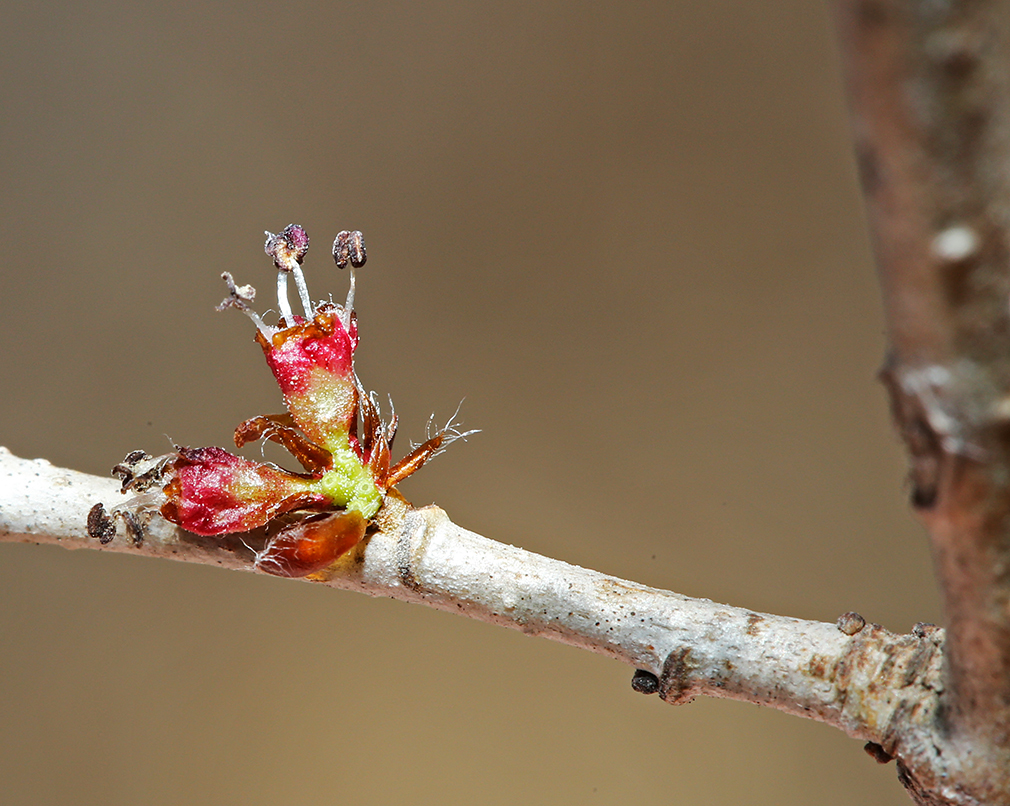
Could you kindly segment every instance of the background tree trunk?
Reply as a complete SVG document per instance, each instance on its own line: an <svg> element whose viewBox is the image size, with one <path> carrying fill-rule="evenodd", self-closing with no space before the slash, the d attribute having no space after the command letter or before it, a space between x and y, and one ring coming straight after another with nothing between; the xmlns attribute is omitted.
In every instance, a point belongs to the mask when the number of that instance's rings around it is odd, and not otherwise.
<svg viewBox="0 0 1010 806"><path fill-rule="evenodd" d="M947 620L946 673L934 742L937 762L904 773L924 802L969 802L1010 803L1010 259L1010 16L1003 2L930 3L899 0L839 3L842 38L853 103L858 155L881 276L890 348L884 374L896 422L911 456L912 502L929 532Z"/></svg>

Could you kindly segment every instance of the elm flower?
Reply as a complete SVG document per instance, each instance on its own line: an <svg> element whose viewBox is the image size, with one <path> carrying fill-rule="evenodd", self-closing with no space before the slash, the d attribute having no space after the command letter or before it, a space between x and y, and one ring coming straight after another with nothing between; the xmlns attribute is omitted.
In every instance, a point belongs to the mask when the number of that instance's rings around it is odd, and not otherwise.
<svg viewBox="0 0 1010 806"><path fill-rule="evenodd" d="M256 295L253 286L237 286L229 272L222 274L230 293L217 309L236 308L248 316L256 326L256 339L281 390L287 413L255 416L239 425L233 437L237 448L262 438L282 445L301 463L304 472L292 472L270 463L250 461L217 447L184 448L156 459L136 450L112 470L135 497L107 513L100 503L89 514L89 534L107 543L115 537L114 517L122 520L136 543L143 539L144 522L156 513L187 530L206 537L245 532L265 526L272 533L254 561L257 569L280 576L301 577L322 571L359 542L383 502L384 494L456 440L476 432L460 432L450 421L396 464L391 464L391 449L398 422L394 413L388 422L383 421L374 394L366 394L354 370L353 355L358 342L357 318L353 309L355 270L365 264L366 255L361 232L340 232L333 245L333 258L340 269L350 263L351 286L345 304L312 303L301 266L310 242L303 228L291 224L278 234L267 233L265 249L277 268L278 324L269 326L250 306ZM287 296L289 274L294 278L303 313L294 314Z"/></svg>

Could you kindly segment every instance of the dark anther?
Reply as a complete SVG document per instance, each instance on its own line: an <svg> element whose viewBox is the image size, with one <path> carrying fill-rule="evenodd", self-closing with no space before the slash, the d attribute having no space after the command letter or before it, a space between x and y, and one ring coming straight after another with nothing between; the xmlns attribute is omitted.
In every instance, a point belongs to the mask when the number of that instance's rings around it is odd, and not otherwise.
<svg viewBox="0 0 1010 806"><path fill-rule="evenodd" d="M115 536L116 528L113 520L107 513L102 503L98 503L92 507L89 513L87 521L87 530L90 537L96 538L104 545L112 541Z"/></svg>
<svg viewBox="0 0 1010 806"><path fill-rule="evenodd" d="M835 624L839 630L847 635L851 636L856 634L864 628L866 623L864 618L859 614L851 611L840 615Z"/></svg>
<svg viewBox="0 0 1010 806"><path fill-rule="evenodd" d="M127 532L131 537L135 546L139 547L142 545L144 537L142 524L139 518L132 512L125 511L120 513L126 527Z"/></svg>
<svg viewBox="0 0 1010 806"><path fill-rule="evenodd" d="M363 236L360 231L341 231L336 237L333 246L333 258L338 268L345 268L349 261L354 268L359 268L365 264L367 257Z"/></svg>
<svg viewBox="0 0 1010 806"><path fill-rule="evenodd" d="M264 251L273 258L275 266L279 270L289 272L302 263L309 247L309 238L302 226L290 224L279 234L268 233Z"/></svg>
<svg viewBox="0 0 1010 806"><path fill-rule="evenodd" d="M165 469L171 457L167 456L155 458L140 450L136 450L129 453L120 464L116 465L112 470L112 474L121 480L122 484L121 488L124 493L130 490L137 492L142 492L162 482Z"/></svg>
<svg viewBox="0 0 1010 806"><path fill-rule="evenodd" d="M631 684L633 690L639 693L648 695L658 693L660 685L658 677L650 672L640 669L635 671Z"/></svg>
<svg viewBox="0 0 1010 806"><path fill-rule="evenodd" d="M353 267L359 268L365 264L367 256L362 233L359 231L353 231L351 235L350 244L350 259Z"/></svg>
<svg viewBox="0 0 1010 806"><path fill-rule="evenodd" d="M880 764L886 764L893 760L893 756L887 753L881 745L873 742L867 742L864 746L864 751Z"/></svg>
<svg viewBox="0 0 1010 806"><path fill-rule="evenodd" d="M122 481L122 491L124 492L132 486L136 477L136 472L139 465L153 457L141 450L134 450L127 454L123 461L115 466L112 470L112 475L118 478Z"/></svg>

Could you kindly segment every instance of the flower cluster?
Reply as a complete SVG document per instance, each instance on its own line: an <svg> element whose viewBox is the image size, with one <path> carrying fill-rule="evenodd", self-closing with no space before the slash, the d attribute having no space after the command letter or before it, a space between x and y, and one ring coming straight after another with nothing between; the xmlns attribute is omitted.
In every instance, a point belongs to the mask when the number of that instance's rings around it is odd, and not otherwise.
<svg viewBox="0 0 1010 806"><path fill-rule="evenodd" d="M268 573L294 578L322 571L361 540L370 521L382 505L384 494L455 440L474 432L460 433L450 422L396 463L391 465L391 450L398 418L383 421L374 395L366 394L354 371L353 356L359 337L354 307L355 269L365 264L366 254L361 232L340 232L333 244L333 258L340 269L350 264L351 284L345 304L312 303L301 267L310 242L301 226L290 225L277 235L268 233L265 249L277 268L278 325L268 326L249 304L256 298L253 286L237 286L229 273L222 274L230 293L217 309L236 308L250 317L257 327L256 338L283 394L287 413L255 416L239 425L233 437L237 448L262 438L282 445L300 462L305 472L293 472L272 464L248 460L217 447L183 448L157 459L135 450L113 471L135 497L107 513L101 503L91 510L88 533L106 543L115 538L115 518L122 519L136 543L143 539L143 519L156 511L179 527L207 537L281 525L256 555L255 567ZM293 314L288 298L288 277L294 278L303 313Z"/></svg>

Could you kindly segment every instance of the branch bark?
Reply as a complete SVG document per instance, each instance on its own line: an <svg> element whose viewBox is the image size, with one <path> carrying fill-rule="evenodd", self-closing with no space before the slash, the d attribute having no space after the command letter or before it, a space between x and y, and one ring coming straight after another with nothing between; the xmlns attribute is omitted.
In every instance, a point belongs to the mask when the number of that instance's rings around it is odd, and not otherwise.
<svg viewBox="0 0 1010 806"><path fill-rule="evenodd" d="M936 713L944 631L921 624L909 635L895 635L851 612L830 624L753 612L640 585L492 541L454 525L438 507L415 509L396 496L388 496L376 520L377 530L333 568L313 580L319 584L426 605L607 655L635 667L634 688L644 694L658 693L667 703L680 704L702 695L749 701L830 724L863 741L878 761L929 750ZM105 547L85 533L88 512L97 501L110 504L120 497L118 482L55 467L43 460L21 460L0 447L0 541L46 543L202 563L253 573L253 552L238 535L207 539L184 531L158 517L150 523L140 544L121 534Z"/></svg>
<svg viewBox="0 0 1010 806"><path fill-rule="evenodd" d="M1010 307L1010 17L1006 4L992 0L841 0L838 5L843 54L852 100L858 159L878 261L891 349L882 375L891 395L894 418L910 452L912 503L928 531L947 618L943 689L935 719L936 758L908 764L904 774L913 797L924 803L1010 803Z"/></svg>

